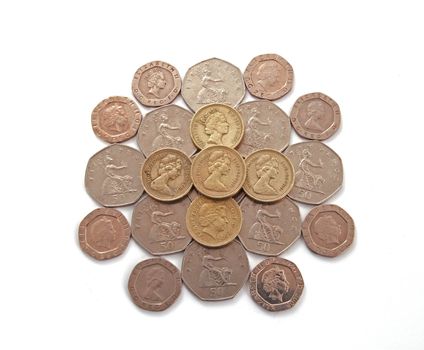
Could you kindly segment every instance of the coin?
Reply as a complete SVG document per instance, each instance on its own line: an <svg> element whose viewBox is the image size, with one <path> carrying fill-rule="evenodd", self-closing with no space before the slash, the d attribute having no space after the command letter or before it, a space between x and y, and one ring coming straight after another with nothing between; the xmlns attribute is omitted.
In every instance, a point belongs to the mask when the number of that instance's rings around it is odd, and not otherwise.
<svg viewBox="0 0 424 350"><path fill-rule="evenodd" d="M129 278L128 287L130 295L134 303L141 308L150 311L163 311L173 304L180 294L182 284L180 271L170 262L162 258L151 258L138 263L134 268Z"/></svg>
<svg viewBox="0 0 424 350"><path fill-rule="evenodd" d="M102 149L91 157L88 162L85 175L85 186L88 193L92 198L102 205L108 207L113 207L129 205L137 201L141 196L143 192L143 187L139 177L139 171L145 159L142 153L128 146L118 144L114 144Z"/></svg>
<svg viewBox="0 0 424 350"><path fill-rule="evenodd" d="M196 189L194 186L188 194L188 197L192 203L198 196L202 195L196 190ZM244 191L242 189L232 197L238 203L240 203L246 195Z"/></svg>
<svg viewBox="0 0 424 350"><path fill-rule="evenodd" d="M117 210L108 208L98 208L89 213L80 223L78 235L81 249L90 256L98 260L103 260L113 258L120 255L126 248L129 242L131 233L129 224L125 217Z"/></svg>
<svg viewBox="0 0 424 350"><path fill-rule="evenodd" d="M262 203L256 202L246 196L240 204L242 213L244 218L241 230L238 236L242 244L247 250L257 254L272 256L277 256L287 249L300 237L301 231L301 223L299 209L293 202L286 197L279 201L272 203Z"/></svg>
<svg viewBox="0 0 424 350"><path fill-rule="evenodd" d="M234 195L242 188L246 175L246 170L244 160L237 151L225 146L211 146L198 153L192 163L191 174L194 185L199 192L211 198L226 198Z"/></svg>
<svg viewBox="0 0 424 350"><path fill-rule="evenodd" d="M242 223L242 214L239 206L234 199L230 198L223 200L210 199L203 196L199 196L192 202L187 211L186 218L186 225L191 236L198 242L203 245L210 247L217 247L225 245L232 241L236 237L240 231Z"/></svg>
<svg viewBox="0 0 424 350"><path fill-rule="evenodd" d="M103 100L94 109L91 116L92 127L95 134L106 142L115 143L125 141L133 137L137 133L142 117L141 112L133 101L125 97L118 96L114 96Z"/></svg>
<svg viewBox="0 0 424 350"><path fill-rule="evenodd" d="M291 161L295 170L295 182L293 188L289 193L289 197L300 202L311 204L320 204L328 199L341 188L343 180L343 168L341 159L332 149L321 142L317 141L308 141L289 146L284 153Z"/></svg>
<svg viewBox="0 0 424 350"><path fill-rule="evenodd" d="M171 103L176 98L180 91L181 87L181 78L176 68L168 63L160 61L153 61L141 66L136 72L133 78L132 85L132 91L137 100L143 105L155 107Z"/></svg>
<svg viewBox="0 0 424 350"><path fill-rule="evenodd" d="M246 179L243 188L247 195L256 200L263 202L270 202L279 200L286 196L290 191L293 186L294 178L294 173L293 166L289 159L276 150L268 149L261 149L250 154L246 159Z"/></svg>
<svg viewBox="0 0 424 350"><path fill-rule="evenodd" d="M227 104L231 106L236 106L243 98L245 94L245 88L241 71L235 66L230 63L217 58L212 58L201 62L189 68L184 78L182 85L182 97L189 107L194 111L208 104L217 103Z"/></svg>
<svg viewBox="0 0 424 350"><path fill-rule="evenodd" d="M263 100L265 101L252 101L241 104L237 108L243 120L245 127L245 132L242 140L237 149L244 157L257 150L264 148L274 149L280 151L284 150L288 146L290 139L291 127L289 118L284 111L272 102Z"/></svg>
<svg viewBox="0 0 424 350"><path fill-rule="evenodd" d="M325 140L332 136L338 129L340 125L341 114L339 106L334 100L322 93L312 93L301 96L297 99L290 114L291 122L296 132L301 136L308 139L319 140Z"/></svg>
<svg viewBox="0 0 424 350"><path fill-rule="evenodd" d="M167 105L156 109L146 114L141 123L138 133L137 139L139 146L144 154L148 156L153 152L162 148L175 148L183 151L186 155L190 156L198 150L191 140L190 131L190 124L193 113L176 105Z"/></svg>
<svg viewBox="0 0 424 350"><path fill-rule="evenodd" d="M148 157L142 167L140 176L146 192L155 199L163 201L171 201L176 200L186 195L190 190L192 186L191 174L191 160L181 150L170 148L165 148L154 152Z"/></svg>
<svg viewBox="0 0 424 350"><path fill-rule="evenodd" d="M240 142L244 133L244 124L239 112L231 107L223 104L212 104L200 108L194 115L190 125L190 131L193 142L198 148L203 149L215 145L223 145L228 147L235 148Z"/></svg>
<svg viewBox="0 0 424 350"><path fill-rule="evenodd" d="M328 257L334 257L339 255L347 249L352 244L354 236L354 223L350 215L340 207L336 205L321 205L312 209L306 217L302 224L302 235L309 249L320 255Z"/></svg>
<svg viewBox="0 0 424 350"><path fill-rule="evenodd" d="M138 244L150 253L154 255L170 254L184 250L191 240L191 237L186 228L185 217L187 209L190 204L190 200L185 198L173 203L164 203L156 200L149 196L145 196L136 205L133 212L131 225L132 229L132 237Z"/></svg>
<svg viewBox="0 0 424 350"><path fill-rule="evenodd" d="M301 296L304 286L304 282L301 273L294 263L286 259L275 257L266 259L257 265L252 271L250 275L250 292L252 297L257 304L269 311L281 311L286 310L294 306Z"/></svg>
<svg viewBox="0 0 424 350"><path fill-rule="evenodd" d="M206 301L215 301L229 299L234 297L244 285L249 275L249 264L246 253L239 242L234 241L224 247L216 248L207 248L194 241L187 247L184 253L182 268L182 278L185 285L199 298Z"/></svg>
<svg viewBox="0 0 424 350"><path fill-rule="evenodd" d="M244 73L244 81L249 92L254 96L265 99L272 100L280 98L286 94L292 89L293 81L293 68L285 59L278 55L274 54L265 54L254 57L248 65Z"/></svg>

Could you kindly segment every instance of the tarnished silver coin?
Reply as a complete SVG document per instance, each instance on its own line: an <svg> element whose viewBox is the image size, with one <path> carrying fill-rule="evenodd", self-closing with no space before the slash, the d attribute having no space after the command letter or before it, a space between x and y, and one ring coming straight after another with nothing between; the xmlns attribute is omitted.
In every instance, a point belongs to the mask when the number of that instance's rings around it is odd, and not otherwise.
<svg viewBox="0 0 424 350"><path fill-rule="evenodd" d="M190 132L190 124L193 113L176 105L167 105L156 109L146 114L142 121L138 132L137 139L140 148L146 157L155 151L162 148L173 148L178 149L190 156L197 150L191 139Z"/></svg>
<svg viewBox="0 0 424 350"><path fill-rule="evenodd" d="M257 150L264 148L274 149L278 151L282 151L289 145L291 129L290 120L286 113L275 104L269 101L264 100L262 101L252 101L241 104L237 108L243 120L245 127L245 132L242 140L237 149L244 157Z"/></svg>
<svg viewBox="0 0 424 350"><path fill-rule="evenodd" d="M288 196L293 199L308 204L321 204L327 200L341 188L343 180L343 168L341 159L332 149L321 142L317 141L310 141L296 144L289 146L284 153L289 158L293 165L295 172L294 185Z"/></svg>
<svg viewBox="0 0 424 350"><path fill-rule="evenodd" d="M234 107L241 102L245 94L245 87L242 73L237 67L226 61L216 58L212 58L201 62L189 68L183 80L181 93L184 100L191 109L195 111L208 104L216 103L227 104Z"/></svg>
<svg viewBox="0 0 424 350"><path fill-rule="evenodd" d="M101 150L91 157L88 162L85 175L85 186L88 193L93 199L102 205L108 207L115 207L129 205L137 201L141 196L144 190L139 175L141 167L145 159L142 153L130 147L124 145L114 144Z"/></svg>
<svg viewBox="0 0 424 350"><path fill-rule="evenodd" d="M239 242L234 241L227 245L219 248L207 248L194 241L185 249L182 266L182 279L186 286L198 297L203 300L210 301L223 300L233 298L239 291L245 283L249 274L249 265L246 253L242 246Z"/></svg>
<svg viewBox="0 0 424 350"><path fill-rule="evenodd" d="M164 203L149 196L146 196L139 201L135 207L133 212L131 225L132 229L132 236L136 242L150 253L156 255L168 254L184 250L191 240L191 237L187 230L185 219L187 209L190 204L189 198L184 198L176 202L170 203Z"/></svg>
<svg viewBox="0 0 424 350"><path fill-rule="evenodd" d="M300 237L301 231L301 223L299 209L293 202L286 197L279 201L274 203L260 203L253 200L246 196L240 204L243 215L243 219L242 228L238 236L245 248L249 251L259 254L269 256L276 256L280 254L288 248Z"/></svg>

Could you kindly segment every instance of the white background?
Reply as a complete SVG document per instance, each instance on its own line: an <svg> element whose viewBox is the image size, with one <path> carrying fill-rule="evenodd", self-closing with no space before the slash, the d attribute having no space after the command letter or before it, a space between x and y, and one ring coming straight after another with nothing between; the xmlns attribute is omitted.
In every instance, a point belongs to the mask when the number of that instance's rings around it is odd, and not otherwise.
<svg viewBox="0 0 424 350"><path fill-rule="evenodd" d="M423 12L418 1L345 2L337 1L215 1L157 1L106 1L91 4L87 2L31 1L2 2L0 6L1 185L0 344L0 349L111 349L156 348L221 349L234 348L272 349L276 348L353 349L424 349L423 218L423 78ZM97 206L85 192L83 180L87 159L106 144L92 134L90 112L101 99L114 95L131 96L131 80L136 68L151 60L162 59L176 66L183 76L191 65L214 56L225 59L244 70L251 58L262 53L279 53L292 64L296 76L293 92L276 103L288 113L297 96L319 90L339 102L342 113L342 128L328 143L344 160L345 179L343 189L328 202L341 205L352 215L356 224L355 245L337 259L328 259L312 254L301 239L282 256L297 263L305 279L305 289L300 301L291 311L271 314L258 307L251 299L246 285L233 300L215 303L200 302L185 287L176 303L164 313L148 313L131 304L126 286L132 266L150 256L133 242L121 257L100 264L80 252L77 240L77 229L80 219ZM182 253L168 258L180 267ZM261 257L250 255L251 268L260 261ZM130 220L131 207L123 209ZM293 132L292 143L300 140Z"/></svg>

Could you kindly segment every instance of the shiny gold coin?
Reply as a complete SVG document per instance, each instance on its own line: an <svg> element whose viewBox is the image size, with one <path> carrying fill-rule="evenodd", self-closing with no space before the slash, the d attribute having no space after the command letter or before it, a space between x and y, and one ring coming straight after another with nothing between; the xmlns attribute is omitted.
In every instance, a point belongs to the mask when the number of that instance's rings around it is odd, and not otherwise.
<svg viewBox="0 0 424 350"><path fill-rule="evenodd" d="M279 200L286 196L290 191L294 184L294 169L292 164L288 158L276 150L268 149L263 149L252 153L245 159L246 167L246 179L243 188L247 195L258 201L265 202L271 202Z"/></svg>
<svg viewBox="0 0 424 350"><path fill-rule="evenodd" d="M151 154L145 161L142 167L140 176L146 192L152 197L161 201L172 201L181 198L189 192L192 186L191 173L191 162L188 156L180 150L171 148L163 148Z"/></svg>
<svg viewBox="0 0 424 350"><path fill-rule="evenodd" d="M193 117L190 126L190 132L193 142L198 148L203 149L210 146L217 145L223 145L234 149L240 142L244 133L244 126L243 121L238 111L228 105L216 103L207 105L198 110Z"/></svg>
<svg viewBox="0 0 424 350"><path fill-rule="evenodd" d="M223 200L210 199L204 196L199 196L192 202L187 211L186 218L186 224L189 232L194 239L199 243L208 247L217 247L225 245L229 243L237 236L241 229L242 223L242 213L240 207L234 199L230 198Z"/></svg>
<svg viewBox="0 0 424 350"><path fill-rule="evenodd" d="M242 187L246 177L246 169L244 160L238 152L231 148L224 146L211 146L198 153L192 162L191 174L193 183L198 191L204 195L213 198L225 198L235 195Z"/></svg>

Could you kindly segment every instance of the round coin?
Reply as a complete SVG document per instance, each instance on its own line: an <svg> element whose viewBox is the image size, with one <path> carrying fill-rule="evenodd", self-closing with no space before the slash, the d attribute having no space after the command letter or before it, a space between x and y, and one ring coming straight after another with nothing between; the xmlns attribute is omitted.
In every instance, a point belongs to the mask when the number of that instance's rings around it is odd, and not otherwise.
<svg viewBox="0 0 424 350"><path fill-rule="evenodd" d="M241 242L248 251L258 254L269 256L277 256L287 249L300 237L301 231L301 223L299 209L296 204L286 197L279 201L272 203L261 203L254 201L248 197L245 197L240 204L242 213L244 218L241 230L238 236Z"/></svg>
<svg viewBox="0 0 424 350"><path fill-rule="evenodd" d="M133 137L137 133L142 117L141 113L136 104L131 100L126 97L114 96L101 101L94 109L91 116L92 127L95 134L106 142L115 143L125 141Z"/></svg>
<svg viewBox="0 0 424 350"><path fill-rule="evenodd" d="M252 153L245 159L246 167L246 180L243 186L243 190L253 199L263 202L272 202L281 199L287 195L293 187L294 179L294 173L293 166L288 158L276 150L268 149L262 149Z"/></svg>
<svg viewBox="0 0 424 350"><path fill-rule="evenodd" d="M156 109L146 114L142 121L139 129L137 138L138 144L143 153L148 156L155 151L162 148L175 148L183 151L186 155L190 156L195 153L197 149L191 140L190 131L190 124L193 113L176 105L167 105Z"/></svg>
<svg viewBox="0 0 424 350"><path fill-rule="evenodd" d="M127 247L130 239L131 233L130 227L125 217L118 210L107 208L99 208L94 210L85 217L80 224L78 233L80 246L83 251L92 257L98 260L103 260L112 258L120 255Z"/></svg>
<svg viewBox="0 0 424 350"><path fill-rule="evenodd" d="M242 187L246 177L246 170L244 161L238 152L231 148L224 146L212 146L203 150L197 154L192 163L191 174L194 185L199 192L211 198L225 198L235 195Z"/></svg>
<svg viewBox="0 0 424 350"><path fill-rule="evenodd" d="M141 66L136 72L133 78L132 85L133 94L140 103L146 106L156 107L171 103L176 98L180 91L181 87L181 78L176 68L168 63L160 61L153 61Z"/></svg>
<svg viewBox="0 0 424 350"><path fill-rule="evenodd" d="M354 222L348 213L337 205L321 205L312 209L306 217L302 224L302 235L309 249L320 255L328 257L334 257L339 255L347 249L352 244L354 237Z"/></svg>
<svg viewBox="0 0 424 350"><path fill-rule="evenodd" d="M343 180L343 168L341 159L332 149L321 142L317 141L309 141L295 144L288 147L284 153L289 158L293 165L295 170L295 179L293 189L289 192L289 197L300 202L311 204L320 204L327 200L341 188Z"/></svg>
<svg viewBox="0 0 424 350"><path fill-rule="evenodd" d="M241 115L245 126L244 136L237 149L244 157L257 150L265 148L274 149L278 151L282 151L288 146L290 139L291 127L289 118L284 111L272 102L264 100L265 101L252 101L241 104L237 108Z"/></svg>
<svg viewBox="0 0 424 350"><path fill-rule="evenodd" d="M243 137L244 131L244 123L238 111L229 106L221 104L212 104L203 107L198 110L193 117L190 126L190 133L193 141L196 146L201 149L216 145L223 145L234 149L240 142Z"/></svg>
<svg viewBox="0 0 424 350"><path fill-rule="evenodd" d="M152 311L163 311L173 304L180 294L182 284L180 271L170 262L162 258L151 258L138 263L134 268L129 278L128 287L131 298L136 305L145 310Z"/></svg>
<svg viewBox="0 0 424 350"><path fill-rule="evenodd" d="M285 59L278 55L274 54L266 54L257 56L251 60L244 73L244 81L249 92L254 96L269 100L274 100L280 98L286 94L292 89L293 81L293 68Z"/></svg>
<svg viewBox="0 0 424 350"><path fill-rule="evenodd" d="M140 169L145 159L142 153L128 146L118 144L114 144L107 147L98 152L89 159L86 170L85 177L85 186L88 193L92 198L102 205L108 207L113 207L129 205L137 201L141 196L143 192L143 186L140 180L139 175Z"/></svg>
<svg viewBox="0 0 424 350"><path fill-rule="evenodd" d="M209 301L215 301L229 299L234 297L238 293L245 283L249 274L249 263L245 251L239 242L234 241L224 247L216 248L207 248L194 241L185 249L182 266L182 278L185 285L198 297L202 300Z"/></svg>
<svg viewBox="0 0 424 350"><path fill-rule="evenodd" d="M269 311L281 311L286 310L294 306L301 296L304 286L304 282L301 273L294 263L285 259L276 257L268 258L257 265L252 271L250 275L250 292L252 297L257 304Z"/></svg>
<svg viewBox="0 0 424 350"><path fill-rule="evenodd" d="M192 186L191 173L191 162L188 156L180 150L171 148L164 148L152 153L146 160L143 165L140 176L146 192L155 199L162 201L171 201L176 200L186 195L190 190Z"/></svg>
<svg viewBox="0 0 424 350"><path fill-rule="evenodd" d="M216 247L223 246L231 242L237 236L240 231L242 223L242 214L239 206L235 200L231 198L220 200L210 199L203 196L199 196L191 203L187 211L186 218L186 222L187 228L191 236L198 242L203 245L210 247Z"/></svg>
<svg viewBox="0 0 424 350"><path fill-rule="evenodd" d="M322 93L311 93L302 96L297 99L290 114L290 120L296 132L301 136L308 139L319 140L325 140L332 136L338 129L340 125L341 115L340 109L338 105L334 100Z"/></svg>
<svg viewBox="0 0 424 350"><path fill-rule="evenodd" d="M194 111L208 104L215 103L227 104L231 106L236 106L243 98L245 94L245 88L241 71L232 64L217 58L212 58L201 62L189 68L184 78L182 85L182 97L189 107Z"/></svg>
<svg viewBox="0 0 424 350"><path fill-rule="evenodd" d="M136 205L133 212L131 225L132 229L132 237L138 244L150 253L154 255L170 254L184 250L191 240L191 237L186 228L185 217L187 209L191 202L187 197L173 203L164 203L156 200L149 196L144 196Z"/></svg>

